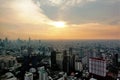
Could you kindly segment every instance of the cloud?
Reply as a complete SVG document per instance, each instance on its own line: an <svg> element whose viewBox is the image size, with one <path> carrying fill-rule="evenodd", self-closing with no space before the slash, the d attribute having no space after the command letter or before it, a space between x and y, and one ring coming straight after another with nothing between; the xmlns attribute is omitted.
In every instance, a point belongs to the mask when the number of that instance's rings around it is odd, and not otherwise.
<svg viewBox="0 0 120 80"><path fill-rule="evenodd" d="M43 9L40 9L37 5L32 2L32 0L0 0L0 37L3 37L7 36L12 38L21 37L23 36L24 38L30 36L34 35L35 37L35 34L40 36L42 37L42 36L44 37L51 27L50 25L49 27L49 23L54 22L54 21L50 19L45 15L44 14L42 10Z"/></svg>
<svg viewBox="0 0 120 80"><path fill-rule="evenodd" d="M107 2L113 4L117 2L120 2L120 0L103 0L103 2Z"/></svg>
<svg viewBox="0 0 120 80"><path fill-rule="evenodd" d="M35 4L34 4L32 0L1 0L0 3L1 4L0 7L1 10L0 13L1 11L0 16L1 17L0 21L3 22L17 24L19 23L26 24L26 23L31 24L46 24L53 21L50 19L45 15L43 13L42 9L41 9Z"/></svg>
<svg viewBox="0 0 120 80"><path fill-rule="evenodd" d="M86 3L91 2L95 2L97 0L33 0L37 3L40 3L40 5L47 5L60 7L62 9L69 8L67 7L74 6L80 6Z"/></svg>
<svg viewBox="0 0 120 80"><path fill-rule="evenodd" d="M64 5L69 6L81 5L89 2L93 2L97 0L66 0L66 4Z"/></svg>
<svg viewBox="0 0 120 80"><path fill-rule="evenodd" d="M118 19L120 18L119 15L120 17L120 0L33 0L35 1L38 6L39 4L40 9L42 9L43 13L52 20L56 20L57 21L61 20L66 21L71 24L77 24L90 23L96 22L104 24L110 24L119 25ZM116 21L118 22L115 22Z"/></svg>

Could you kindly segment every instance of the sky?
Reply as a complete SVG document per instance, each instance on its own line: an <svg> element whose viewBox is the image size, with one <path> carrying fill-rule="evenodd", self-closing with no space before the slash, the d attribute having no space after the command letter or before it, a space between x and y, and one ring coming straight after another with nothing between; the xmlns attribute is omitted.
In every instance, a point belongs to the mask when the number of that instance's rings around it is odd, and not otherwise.
<svg viewBox="0 0 120 80"><path fill-rule="evenodd" d="M23 39L27 39L31 36L31 39L120 39L120 0L0 0L0 38L5 39L3 38L8 37L10 39L19 39L17 38ZM59 22L63 24L59 24L59 23Z"/></svg>

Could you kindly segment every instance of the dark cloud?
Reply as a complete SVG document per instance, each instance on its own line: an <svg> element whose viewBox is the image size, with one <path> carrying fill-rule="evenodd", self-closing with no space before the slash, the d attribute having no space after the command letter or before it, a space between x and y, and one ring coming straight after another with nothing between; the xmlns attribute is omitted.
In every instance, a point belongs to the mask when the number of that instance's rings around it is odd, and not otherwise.
<svg viewBox="0 0 120 80"><path fill-rule="evenodd" d="M51 19L54 20L59 20L59 19L67 21L69 23L74 24L78 24L87 23L96 22L101 23L108 24L110 23L111 25L111 20L113 21L112 24L116 24L116 25L120 22L115 22L117 18L118 20L120 17L120 0L97 0L92 3L88 3L87 0L86 0L87 4L85 4L83 3L85 3L85 1L81 2L83 1L79 2L81 1L77 2L78 1L76 0L76 2L74 3L71 3L73 1L75 0L73 0L70 2L68 3L71 4L69 3L73 4L77 4L78 3L80 5L81 5L83 6L74 5L75 6L67 6L67 8L63 9L61 8L66 5L63 4L62 6L52 6L51 3L46 2L46 0L45 1L44 3L43 0L37 0L35 1L40 1L41 5L40 8L45 12L43 13ZM55 1L53 0L48 0L51 1ZM84 4L84 5L83 5L81 4Z"/></svg>

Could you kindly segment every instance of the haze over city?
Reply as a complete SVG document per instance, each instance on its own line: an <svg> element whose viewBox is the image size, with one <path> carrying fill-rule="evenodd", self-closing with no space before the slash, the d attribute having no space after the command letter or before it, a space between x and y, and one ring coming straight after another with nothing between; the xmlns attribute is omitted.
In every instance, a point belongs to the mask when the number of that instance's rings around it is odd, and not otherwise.
<svg viewBox="0 0 120 80"><path fill-rule="evenodd" d="M5 39L3 38L8 37L10 39L15 39L19 38L23 39L27 39L30 37L33 39L120 39L120 0L0 0L0 38Z"/></svg>

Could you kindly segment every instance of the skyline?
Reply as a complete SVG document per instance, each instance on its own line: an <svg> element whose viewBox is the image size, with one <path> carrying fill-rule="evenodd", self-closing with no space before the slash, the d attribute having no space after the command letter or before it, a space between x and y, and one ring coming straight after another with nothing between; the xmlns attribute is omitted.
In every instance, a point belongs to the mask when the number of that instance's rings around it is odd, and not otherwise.
<svg viewBox="0 0 120 80"><path fill-rule="evenodd" d="M10 39L16 39L20 38L23 39L27 39L31 36L31 39L120 39L120 0L105 0L107 1L101 0L53 0L0 0L0 38L3 38L7 37ZM65 27L60 27L63 26Z"/></svg>

